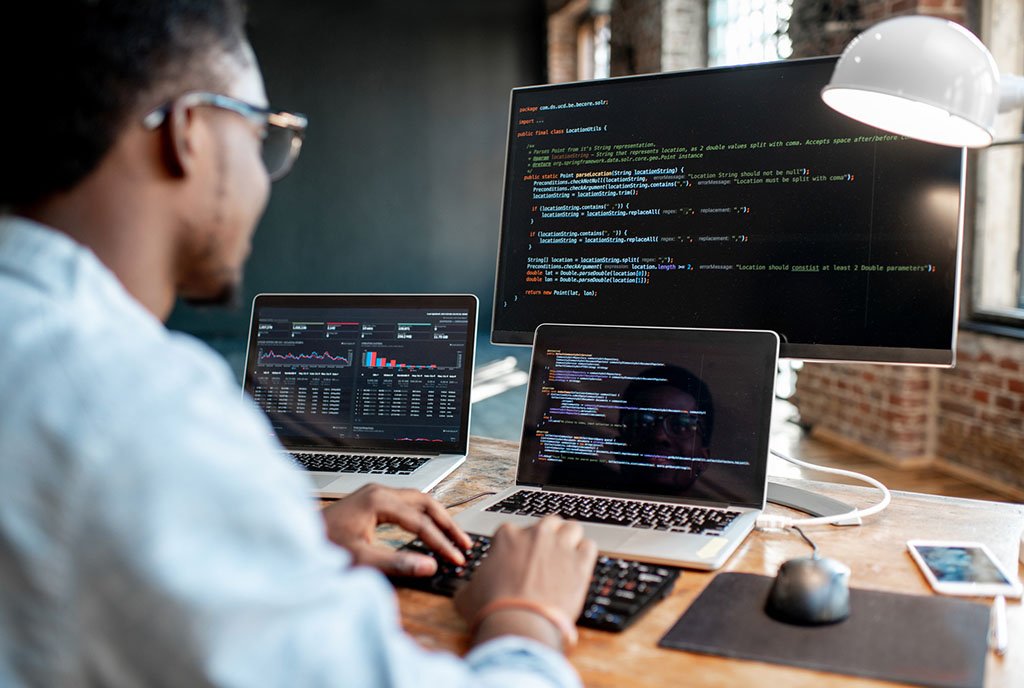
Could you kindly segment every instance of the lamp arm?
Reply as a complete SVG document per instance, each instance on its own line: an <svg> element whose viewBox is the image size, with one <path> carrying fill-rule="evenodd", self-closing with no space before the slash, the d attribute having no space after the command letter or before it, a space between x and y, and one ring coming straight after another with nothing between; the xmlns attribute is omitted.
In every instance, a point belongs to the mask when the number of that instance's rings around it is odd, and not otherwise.
<svg viewBox="0 0 1024 688"><path fill-rule="evenodd" d="M999 85L1000 93L1000 98L998 108L998 112L1005 112L1024 107L1024 77L1010 74L1005 74L1001 76Z"/></svg>

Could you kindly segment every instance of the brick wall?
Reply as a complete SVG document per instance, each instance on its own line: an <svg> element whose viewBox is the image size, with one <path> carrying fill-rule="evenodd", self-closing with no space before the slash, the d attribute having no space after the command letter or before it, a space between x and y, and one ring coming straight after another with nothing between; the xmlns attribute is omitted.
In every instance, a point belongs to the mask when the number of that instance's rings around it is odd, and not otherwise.
<svg viewBox="0 0 1024 688"><path fill-rule="evenodd" d="M807 363L799 373L793 401L803 422L820 438L901 467L932 462L965 478L1010 495L1024 496L1024 342L970 331L960 331L956 368L939 370L902 366L880 366L849 364Z"/></svg>
<svg viewBox="0 0 1024 688"><path fill-rule="evenodd" d="M852 39L865 28L886 18L910 14L923 14L940 17L969 25L977 24L978 2L969 3L964 0L794 0L789 32L793 45L793 57L804 57L839 54Z"/></svg>
<svg viewBox="0 0 1024 688"><path fill-rule="evenodd" d="M663 0L615 0L612 5L611 18L611 76L658 72L662 70L662 12Z"/></svg>
<svg viewBox="0 0 1024 688"><path fill-rule="evenodd" d="M788 34L792 42L793 50L792 57L796 58L838 54L864 28L871 23L863 18L866 10L870 6L883 4L882 0L807 0L793 0L793 5Z"/></svg>
<svg viewBox="0 0 1024 688"><path fill-rule="evenodd" d="M557 83L575 81L578 77L578 56L577 43L579 27L590 9L590 0L568 0L568 2L548 2L547 37L547 54L548 82Z"/></svg>
<svg viewBox="0 0 1024 688"><path fill-rule="evenodd" d="M663 0L662 15L662 32L661 71L670 71L707 67L707 4L705 0Z"/></svg>
<svg viewBox="0 0 1024 688"><path fill-rule="evenodd" d="M707 0L615 0L611 2L611 76L618 76L695 68L707 65ZM548 0L548 63L549 81L553 83L577 80L577 27L591 9L590 0Z"/></svg>
<svg viewBox="0 0 1024 688"><path fill-rule="evenodd" d="M923 14L946 18L952 21L964 23L966 8L965 0L876 0L862 3L864 9L864 18L873 23L888 17L909 14Z"/></svg>
<svg viewBox="0 0 1024 688"><path fill-rule="evenodd" d="M796 391L792 400L799 410L801 421L812 426L818 436L897 465L919 465L930 462L934 439L934 424L932 412L934 407L935 371L918 367L820 363L806 363L798 375Z"/></svg>
<svg viewBox="0 0 1024 688"><path fill-rule="evenodd" d="M962 331L958 347L958 362L955 370L939 371L937 392L938 418L935 456L942 466L995 488L1019 495L1024 493L1024 342L998 337Z"/></svg>

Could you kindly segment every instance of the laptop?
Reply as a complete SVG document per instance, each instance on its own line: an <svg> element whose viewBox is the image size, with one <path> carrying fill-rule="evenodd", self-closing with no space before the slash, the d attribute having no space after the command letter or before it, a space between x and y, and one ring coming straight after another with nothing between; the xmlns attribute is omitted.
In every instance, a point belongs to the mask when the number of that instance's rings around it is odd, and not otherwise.
<svg viewBox="0 0 1024 688"><path fill-rule="evenodd" d="M474 295L375 294L259 294L253 301L243 389L268 416L275 436L294 459L308 471L319 497L341 497L369 483L428 491L464 461L468 450L470 408L478 302Z"/></svg>
<svg viewBox="0 0 1024 688"><path fill-rule="evenodd" d="M775 332L614 326L543 324L536 330L515 485L458 514L454 520L467 531L489 535L505 522L525 526L550 512L583 522L584 530L604 554L643 561L708 570L720 568L753 528L766 500L768 448L779 340Z"/></svg>

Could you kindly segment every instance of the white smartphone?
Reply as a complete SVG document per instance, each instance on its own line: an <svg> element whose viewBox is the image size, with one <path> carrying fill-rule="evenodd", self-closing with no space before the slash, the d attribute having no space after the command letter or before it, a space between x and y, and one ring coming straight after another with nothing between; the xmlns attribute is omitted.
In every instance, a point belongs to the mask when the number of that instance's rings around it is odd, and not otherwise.
<svg viewBox="0 0 1024 688"><path fill-rule="evenodd" d="M1020 581L1005 568L985 545L979 542L963 541L944 541L910 540L907 545L910 554L921 570L935 592L952 595L1021 597L1022 589Z"/></svg>

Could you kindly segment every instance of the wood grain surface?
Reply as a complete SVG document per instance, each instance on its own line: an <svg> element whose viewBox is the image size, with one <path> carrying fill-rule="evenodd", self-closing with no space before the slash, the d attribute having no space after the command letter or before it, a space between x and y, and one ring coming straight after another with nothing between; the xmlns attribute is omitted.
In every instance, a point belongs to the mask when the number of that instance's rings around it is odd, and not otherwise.
<svg viewBox="0 0 1024 688"><path fill-rule="evenodd" d="M984 541L1011 570L1017 571L1018 538L1024 527L1024 506L1012 504L894 491L892 506L860 527L817 526L807 530L825 555L841 560L852 568L852 587L924 595L933 594L906 552L906 539L966 539ZM581 628L581 643L569 656L589 687L651 686L890 686L894 684L778 665L730 659L659 648L656 644L715 574L685 570L670 595L625 632L616 634ZM517 445L512 442L473 437L468 461L434 490L435 497L444 504L508 486L514 479ZM398 594L405 628L424 646L464 653L468 647L467 627L455 612L450 599L416 591L400 590ZM754 531L722 570L773 575L784 560L809 554L809 548L794 532ZM990 652L986 672L986 686L1024 687L1024 611L1019 601L1008 601L1010 650L1002 659ZM869 506L877 500L877 492L868 488L779 477L777 481L805 487L858 506ZM403 538L393 531L385 531L382 536L399 543ZM769 512L787 513L786 509L769 504Z"/></svg>

